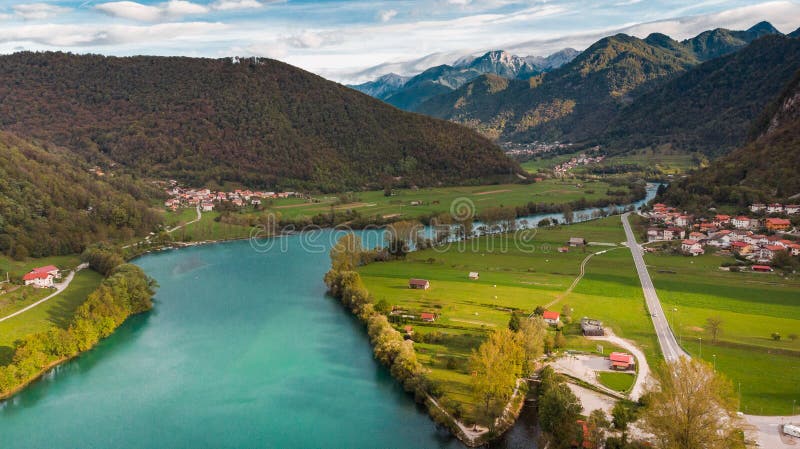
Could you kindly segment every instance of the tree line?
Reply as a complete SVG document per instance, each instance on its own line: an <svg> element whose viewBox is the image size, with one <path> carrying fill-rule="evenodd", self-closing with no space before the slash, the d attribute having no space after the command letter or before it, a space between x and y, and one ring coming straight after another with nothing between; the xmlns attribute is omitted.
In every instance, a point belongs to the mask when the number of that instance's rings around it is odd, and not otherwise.
<svg viewBox="0 0 800 449"><path fill-rule="evenodd" d="M136 265L121 263L110 269L98 288L90 294L86 300L76 311L69 326L65 329L54 326L46 331L25 336L15 342L10 364L0 367L0 397L11 393L40 375L43 370L60 361L71 358L94 347L100 340L107 337L130 316L150 310L152 306L152 297L157 284ZM95 253L90 259L92 263L99 259ZM108 259L115 259L109 255Z"/></svg>

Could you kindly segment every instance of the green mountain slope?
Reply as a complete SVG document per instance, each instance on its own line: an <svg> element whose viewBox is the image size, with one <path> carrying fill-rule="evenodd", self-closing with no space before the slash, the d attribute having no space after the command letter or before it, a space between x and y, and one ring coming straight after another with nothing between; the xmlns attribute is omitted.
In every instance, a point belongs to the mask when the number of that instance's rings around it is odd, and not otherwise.
<svg viewBox="0 0 800 449"><path fill-rule="evenodd" d="M790 197L800 194L800 133L800 71L798 71L780 98L767 108L752 141L725 156L713 161L711 165L672 185L665 192L662 199L688 210L703 211L712 206L729 205L743 209L753 202L761 202L777 200L788 202Z"/></svg>
<svg viewBox="0 0 800 449"><path fill-rule="evenodd" d="M232 181L255 187L289 187L339 190L381 185L385 176L402 177L406 183L422 185L462 183L506 177L522 170L489 141L457 125L399 111L374 99L288 65L272 60L242 62L180 57L143 57L117 58L92 55L80 56L58 53L20 53L0 57L0 126L17 134L49 140L93 159L105 156L142 174L174 178L194 184Z"/></svg>
<svg viewBox="0 0 800 449"><path fill-rule="evenodd" d="M415 109L419 112L465 124L492 138L514 141L555 140L582 141L596 138L604 133L609 124L626 106L636 103L640 97L708 59L739 50L760 37L779 32L765 21L745 31L712 30L680 43L662 34L654 34L642 39L621 34L601 39L561 68L526 81L508 81L502 89L486 87L490 84L498 84L488 76L481 77L451 93L432 98Z"/></svg>
<svg viewBox="0 0 800 449"><path fill-rule="evenodd" d="M61 149L36 145L5 132L0 132L0 252L17 258L34 257L80 252L87 244L109 238L126 238L147 233L161 220L160 214L149 208L148 198L159 194L154 189L141 182L120 174L108 174L101 177L89 172L88 167L75 162L75 155Z"/></svg>
<svg viewBox="0 0 800 449"><path fill-rule="evenodd" d="M800 67L800 40L779 36L768 36L754 42L738 52L703 63L637 99L632 105L623 109L609 126L604 141L610 152L666 144L688 151L700 151L712 156L723 154L745 142L752 122L764 109L769 102L774 100Z"/></svg>

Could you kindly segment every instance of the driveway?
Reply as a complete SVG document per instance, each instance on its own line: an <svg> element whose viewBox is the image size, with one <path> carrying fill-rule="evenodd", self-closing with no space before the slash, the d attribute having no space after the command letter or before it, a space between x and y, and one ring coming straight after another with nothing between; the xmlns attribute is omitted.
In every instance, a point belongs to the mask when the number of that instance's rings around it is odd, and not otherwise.
<svg viewBox="0 0 800 449"><path fill-rule="evenodd" d="M23 313L49 300L64 291L69 285L73 279L76 272L88 267L87 263L81 264L64 279L61 283L55 284L55 291L51 294L44 298L22 309L4 317L0 318L0 322L7 320Z"/></svg>

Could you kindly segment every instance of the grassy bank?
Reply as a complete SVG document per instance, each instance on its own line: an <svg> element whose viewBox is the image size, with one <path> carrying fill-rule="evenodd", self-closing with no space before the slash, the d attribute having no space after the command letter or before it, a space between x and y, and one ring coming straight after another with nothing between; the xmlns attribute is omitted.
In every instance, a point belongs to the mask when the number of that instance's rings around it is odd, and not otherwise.
<svg viewBox="0 0 800 449"><path fill-rule="evenodd" d="M412 319L396 321L397 328L412 325L418 359L429 371L428 378L444 397L443 404L452 413L468 416L474 409L470 392L471 375L467 367L467 360L472 351L480 345L491 331L508 325L512 310L530 314L536 306L550 304L549 309L560 311L565 304L577 321L584 316L600 319L613 328L617 334L638 341L652 362L657 354L657 346L649 318L645 312L642 293L629 251L618 245L625 237L619 216L574 225L541 229L528 233L530 250L513 245L503 246L505 236L483 237L466 242L467 248L453 246L446 250L428 250L409 254L406 260L366 265L358 270L378 305L389 309L396 307L416 316L423 312L437 313L436 322L427 323ZM591 350L596 346L578 335L577 324L566 327L564 349ZM555 251L571 237L584 237L587 241L604 243L611 246L590 246L585 249L573 248L565 254ZM584 277L569 295L564 294L580 273L580 264L591 252L608 251L589 260ZM430 290L409 290L408 278L427 278L431 283ZM480 280L469 280L467 274L474 271L480 273Z"/></svg>

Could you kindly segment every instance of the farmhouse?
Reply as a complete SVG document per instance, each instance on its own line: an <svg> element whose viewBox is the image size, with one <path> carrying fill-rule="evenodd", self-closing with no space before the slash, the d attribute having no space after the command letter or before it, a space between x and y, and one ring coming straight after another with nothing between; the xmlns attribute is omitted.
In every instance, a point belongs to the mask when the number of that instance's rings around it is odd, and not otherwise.
<svg viewBox="0 0 800 449"><path fill-rule="evenodd" d="M546 323L552 326L557 326L560 322L560 315L558 312L548 311L544 311L542 317Z"/></svg>
<svg viewBox="0 0 800 449"><path fill-rule="evenodd" d="M430 288L430 283L428 280L422 279L410 279L408 284L410 289L421 289L426 290Z"/></svg>
<svg viewBox="0 0 800 449"><path fill-rule="evenodd" d="M766 229L773 231L780 231L789 229L791 224L790 220L786 219L778 218L766 218Z"/></svg>
<svg viewBox="0 0 800 449"><path fill-rule="evenodd" d="M434 322L436 318L436 314L424 312L420 314L420 319L425 322Z"/></svg>
<svg viewBox="0 0 800 449"><path fill-rule="evenodd" d="M478 280L479 278L479 273L477 272L469 272L468 277L471 280Z"/></svg>
<svg viewBox="0 0 800 449"><path fill-rule="evenodd" d="M755 272L772 272L773 270L770 266L764 265L754 265L750 268Z"/></svg>
<svg viewBox="0 0 800 449"><path fill-rule="evenodd" d="M791 215L795 214L800 213L800 205L786 205L785 208L785 213Z"/></svg>
<svg viewBox="0 0 800 449"><path fill-rule="evenodd" d="M214 206L212 202L208 201L204 201L201 205L201 208L203 212L209 212L213 210Z"/></svg>
<svg viewBox="0 0 800 449"><path fill-rule="evenodd" d="M580 237L571 237L568 242L568 246L574 247L579 246L583 246L586 244L586 240L584 238Z"/></svg>
<svg viewBox="0 0 800 449"><path fill-rule="evenodd" d="M612 352L609 356L609 360L611 363L611 368L621 370L629 370L633 369L635 364L633 356L631 354L616 352Z"/></svg>
<svg viewBox="0 0 800 449"><path fill-rule="evenodd" d="M45 288L54 286L54 279L60 278L59 268L52 265L36 268L23 276L25 286L32 285L37 288Z"/></svg>
<svg viewBox="0 0 800 449"><path fill-rule="evenodd" d="M675 219L675 223L677 226L684 227L688 226L692 219L692 217L687 215L680 215Z"/></svg>
<svg viewBox="0 0 800 449"><path fill-rule="evenodd" d="M750 210L753 212L758 212L766 209L766 205L761 203L755 203L750 205Z"/></svg>

